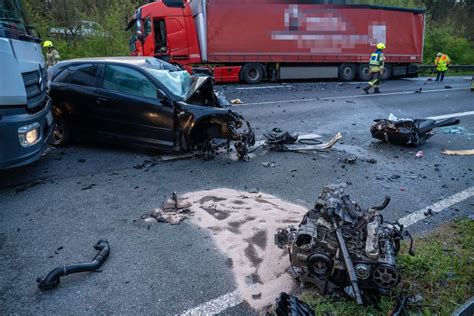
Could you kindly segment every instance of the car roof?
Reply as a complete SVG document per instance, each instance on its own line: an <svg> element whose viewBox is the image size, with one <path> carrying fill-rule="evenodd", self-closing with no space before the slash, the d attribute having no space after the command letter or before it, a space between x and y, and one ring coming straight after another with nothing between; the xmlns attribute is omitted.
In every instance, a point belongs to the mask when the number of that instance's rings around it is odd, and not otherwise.
<svg viewBox="0 0 474 316"><path fill-rule="evenodd" d="M62 61L65 63L71 64L78 63L85 63L89 62L102 63L123 63L127 64L140 65L148 63L155 63L157 62L162 63L166 63L164 62L152 57L144 57L136 56L138 57L128 56L121 57L99 57L85 58L81 58Z"/></svg>

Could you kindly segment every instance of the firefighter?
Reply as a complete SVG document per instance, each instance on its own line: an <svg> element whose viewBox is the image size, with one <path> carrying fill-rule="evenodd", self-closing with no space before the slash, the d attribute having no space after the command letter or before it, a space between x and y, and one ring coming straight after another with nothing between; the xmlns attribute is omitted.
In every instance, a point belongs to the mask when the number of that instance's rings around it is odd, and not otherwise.
<svg viewBox="0 0 474 316"><path fill-rule="evenodd" d="M43 47L46 48L47 48L46 57L47 66L48 68L53 66L59 62L60 58L60 56L57 50L53 47L53 43L50 41L48 40L43 43Z"/></svg>
<svg viewBox="0 0 474 316"><path fill-rule="evenodd" d="M373 87L374 89L374 93L380 93L379 87L380 85L380 81L381 73L383 70L385 58L383 51L386 47L384 43L379 43L375 46L377 48L375 52L371 54L369 63L370 69L371 74L373 74L372 80L368 82L368 84L363 90L368 94L370 89Z"/></svg>
<svg viewBox="0 0 474 316"><path fill-rule="evenodd" d="M439 52L434 62L436 66L437 74L436 81L443 81L445 73L446 72L451 61L448 55Z"/></svg>

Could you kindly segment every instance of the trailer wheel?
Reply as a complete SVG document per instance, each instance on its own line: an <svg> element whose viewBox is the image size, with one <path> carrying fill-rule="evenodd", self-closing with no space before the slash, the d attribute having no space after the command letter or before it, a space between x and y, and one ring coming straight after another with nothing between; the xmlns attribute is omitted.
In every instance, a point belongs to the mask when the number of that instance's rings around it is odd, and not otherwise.
<svg viewBox="0 0 474 316"><path fill-rule="evenodd" d="M339 79L342 81L353 81L356 75L356 68L355 64L349 63L344 63L339 66Z"/></svg>
<svg viewBox="0 0 474 316"><path fill-rule="evenodd" d="M264 66L258 63L248 63L243 66L241 71L241 75L245 82L249 84L257 84L261 82L264 76Z"/></svg>
<svg viewBox="0 0 474 316"><path fill-rule="evenodd" d="M368 64L360 64L358 68L358 79L362 81L368 81L372 78L372 74L370 72L370 68Z"/></svg>
<svg viewBox="0 0 474 316"><path fill-rule="evenodd" d="M381 79L385 81L390 79L390 78L392 75L392 66L389 64L385 64L383 70L381 74Z"/></svg>

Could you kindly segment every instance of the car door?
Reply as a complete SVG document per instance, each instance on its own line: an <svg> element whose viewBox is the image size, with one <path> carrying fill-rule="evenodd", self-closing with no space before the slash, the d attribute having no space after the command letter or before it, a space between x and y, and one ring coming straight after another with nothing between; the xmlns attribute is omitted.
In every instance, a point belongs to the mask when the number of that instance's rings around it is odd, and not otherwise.
<svg viewBox="0 0 474 316"><path fill-rule="evenodd" d="M74 64L69 66L52 81L53 88L50 94L53 100L53 104L57 110L64 115L71 127L73 133L80 136L85 133L93 132L96 129L90 112L90 108L96 101L97 72L98 68L97 64L89 63Z"/></svg>
<svg viewBox="0 0 474 316"><path fill-rule="evenodd" d="M137 145L170 148L174 146L175 139L174 134L174 110L172 106L162 104L157 95L158 88L147 76L140 71L127 65L105 64L103 71L102 82L94 106L94 111L99 133L105 137L118 139Z"/></svg>

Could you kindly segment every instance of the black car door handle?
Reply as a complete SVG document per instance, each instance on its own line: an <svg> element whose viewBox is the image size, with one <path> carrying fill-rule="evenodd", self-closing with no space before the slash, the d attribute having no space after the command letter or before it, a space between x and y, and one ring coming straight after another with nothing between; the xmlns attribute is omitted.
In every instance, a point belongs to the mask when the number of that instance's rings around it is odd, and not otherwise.
<svg viewBox="0 0 474 316"><path fill-rule="evenodd" d="M99 97L97 98L96 99L96 103L99 104L103 104L107 102L108 100L107 98L103 98Z"/></svg>

